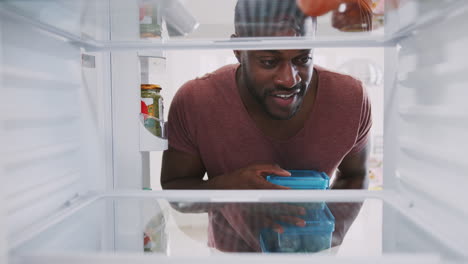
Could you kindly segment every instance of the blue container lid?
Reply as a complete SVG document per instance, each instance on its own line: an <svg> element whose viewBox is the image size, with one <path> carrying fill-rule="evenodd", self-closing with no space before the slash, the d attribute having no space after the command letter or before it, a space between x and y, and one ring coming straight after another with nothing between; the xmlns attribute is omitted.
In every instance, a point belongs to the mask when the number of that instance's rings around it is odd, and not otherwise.
<svg viewBox="0 0 468 264"><path fill-rule="evenodd" d="M283 186L288 187L292 189L328 189L329 185L329 178L327 174L323 172L319 172L312 170L288 170L291 174L291 176L287 177L272 175L267 176L266 180L274 184Z"/></svg>

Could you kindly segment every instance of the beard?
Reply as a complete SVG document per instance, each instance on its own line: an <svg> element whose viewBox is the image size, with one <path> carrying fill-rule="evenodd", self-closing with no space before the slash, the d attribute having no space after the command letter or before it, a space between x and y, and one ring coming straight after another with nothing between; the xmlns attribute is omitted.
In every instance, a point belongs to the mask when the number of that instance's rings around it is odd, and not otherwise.
<svg viewBox="0 0 468 264"><path fill-rule="evenodd" d="M274 120L288 120L295 116L295 115L299 110L302 103L303 97L305 93L306 88L306 84L301 82L297 84L291 88L287 88L279 86L263 90L261 93L257 90L253 80L250 79L248 74L243 72L244 76L245 84L249 92L254 99L261 107L268 116ZM299 93L297 94L299 102L295 105L293 107L286 116L280 116L272 112L272 109L269 108L266 102L266 99L276 93L281 92L289 92L293 90L299 90Z"/></svg>

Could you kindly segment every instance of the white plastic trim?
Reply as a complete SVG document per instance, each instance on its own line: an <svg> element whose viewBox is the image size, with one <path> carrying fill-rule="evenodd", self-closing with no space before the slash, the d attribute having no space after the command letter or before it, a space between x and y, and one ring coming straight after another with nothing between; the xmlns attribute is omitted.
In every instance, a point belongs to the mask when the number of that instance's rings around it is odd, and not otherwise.
<svg viewBox="0 0 468 264"><path fill-rule="evenodd" d="M6 235L7 231L6 220L6 204L4 196L5 192L4 189L5 183L0 186L0 263L7 263L7 246ZM3 119L1 116L4 114L1 107L4 103L5 97L0 96L0 146L5 146L4 140L4 136ZM4 154L2 150L0 150L0 179L5 179L4 166ZM3 57L2 59L3 50L2 27L0 26L0 65L3 65ZM3 73L0 69L0 93L4 89L3 84ZM2 23L2 18L0 18L0 24Z"/></svg>
<svg viewBox="0 0 468 264"><path fill-rule="evenodd" d="M14 258L14 264L57 264L61 263L74 264L80 264L84 263L93 264L124 264L131 263L135 264L174 263L204 264L219 263L227 264L250 263L267 263L271 264L298 263L304 263L308 264L313 263L346 264L373 264L377 263L384 264L430 264L441 263L440 259L437 255L429 254L391 254L381 257L344 257L298 254L292 257L291 254L247 254L231 253L223 255L215 255L207 257L169 257L164 255L154 254L149 255L135 254L83 254L77 255L64 253L59 255L33 254Z"/></svg>
<svg viewBox="0 0 468 264"><path fill-rule="evenodd" d="M357 190L335 190L331 191L325 190L173 190L151 191L144 191L120 190L111 192L101 193L102 197L107 197L111 198L116 197L158 198L170 201L185 201L230 202L240 201L244 202L248 201L252 202L287 201L302 201L300 200L315 201L361 201L369 199L395 200L396 194L392 191L379 191Z"/></svg>
<svg viewBox="0 0 468 264"><path fill-rule="evenodd" d="M140 144L140 151L163 151L167 149L168 147L168 143L167 139L165 139L155 136L145 128L143 124L139 121Z"/></svg>

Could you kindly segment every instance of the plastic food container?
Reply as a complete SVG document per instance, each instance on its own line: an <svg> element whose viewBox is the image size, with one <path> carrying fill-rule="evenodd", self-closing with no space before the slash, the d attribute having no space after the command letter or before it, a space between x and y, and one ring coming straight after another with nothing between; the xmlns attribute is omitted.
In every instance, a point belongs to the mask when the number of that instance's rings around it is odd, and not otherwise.
<svg viewBox="0 0 468 264"><path fill-rule="evenodd" d="M319 172L312 170L288 170L291 174L291 176L287 177L271 175L267 176L266 180L277 185L285 186L294 189L298 189L302 190L309 189L324 190L329 188L329 178L327 174L323 172ZM294 203L295 205L299 205L304 207L307 209L323 209L325 203L321 202L310 202L308 203Z"/></svg>
<svg viewBox="0 0 468 264"><path fill-rule="evenodd" d="M323 203L323 209L309 209L305 218L306 223L306 227L299 227L280 222L284 229L284 233L280 234L270 229L263 229L260 234L260 245L263 252L296 253L312 253L324 250L331 247L332 236L335 226L335 219L328 208L326 204Z"/></svg>
<svg viewBox="0 0 468 264"><path fill-rule="evenodd" d="M305 227L301 227L279 222L284 228L284 233L280 234L270 229L263 229L260 234L260 244L263 252L270 252L293 253L297 252L310 253L321 251L331 247L332 234L335 227L335 219L327 206L324 202L312 202L310 203L292 203L295 205L305 207L307 213L304 219L306 223ZM309 170L289 170L291 177L284 177L272 175L265 177L269 182L288 187L292 189L320 189L324 190L329 188L329 178L326 173Z"/></svg>
<svg viewBox="0 0 468 264"><path fill-rule="evenodd" d="M289 187L292 189L328 189L329 185L329 178L327 174L323 172L319 172L312 170L287 170L291 173L291 177L286 177L271 175L267 176L266 180L272 183L283 186Z"/></svg>

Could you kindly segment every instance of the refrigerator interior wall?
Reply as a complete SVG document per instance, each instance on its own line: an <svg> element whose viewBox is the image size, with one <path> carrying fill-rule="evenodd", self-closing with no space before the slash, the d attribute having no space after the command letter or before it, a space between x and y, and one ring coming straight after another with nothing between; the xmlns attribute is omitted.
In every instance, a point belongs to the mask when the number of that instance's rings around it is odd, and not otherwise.
<svg viewBox="0 0 468 264"><path fill-rule="evenodd" d="M7 245L6 232L7 228L0 228L0 263L7 263L7 254L8 250ZM4 190L5 186L3 183L0 187L0 226L6 227L6 204L4 195L5 191ZM5 147L5 133L3 125L0 120L0 123L0 145ZM3 40L2 28L0 25L0 65L3 65L3 50L2 46ZM5 113L2 108L5 102L5 97L0 96L0 119L3 120ZM3 159L0 158L0 179L4 179L6 176L4 169ZM3 93L4 86L3 83L3 74L0 69L0 93ZM0 157L3 155L0 149Z"/></svg>
<svg viewBox="0 0 468 264"><path fill-rule="evenodd" d="M110 19L105 12L96 11L94 15L84 16L89 23L83 33L80 4L104 1L17 1L27 12L26 22L1 13L2 51L2 95L0 132L6 147L1 149L3 174L6 202L8 241L18 241L17 233L27 233L31 224L67 207L67 201L92 188L103 189L112 183L112 151L107 140L112 139L110 115L111 110L109 80L99 80L100 76L110 79L108 47L131 50L135 54L135 49L146 49L156 43L163 48L174 48L170 42L118 42L116 46L104 36L92 31L97 28L109 29L109 25L100 26ZM444 242L461 251L466 248L464 222L468 211L455 202L467 199L464 190L467 180L461 176L466 169L461 151L466 149L466 108L462 101L466 96L466 74L461 70L466 67L464 48L467 43L466 37L458 32L466 26L466 7L424 29L400 42L399 67L386 101L386 132L388 143L384 154L392 160L385 172L392 189L399 190L399 197L412 199L407 205L417 217L417 223L427 226L433 226L435 231L444 235ZM411 31L414 23L427 18L423 12L438 13L439 18L445 17L444 8L453 5L463 7L463 1L406 1L407 5L394 15L402 21L396 28ZM94 56L96 66L102 73L94 72L93 68L82 69L80 44L88 49L86 54ZM123 179L133 183L129 177L136 173L124 162L118 164ZM96 240L101 239L102 230L90 228L80 234ZM131 101L139 95L124 89L134 89L136 82L132 81L118 89L125 95L130 92ZM385 211L383 221L392 222L397 218L392 211ZM119 160L126 161L125 148L121 147L113 154L121 155ZM132 142L132 155L127 161L138 160L136 148ZM113 127L115 133L122 133L123 124ZM349 42L354 45L376 43L364 41ZM389 225L386 231L390 236L396 225ZM182 48L194 48L182 41ZM113 222L102 228L112 230ZM137 105L133 104L131 112L137 112ZM345 45L339 42L316 43ZM128 14L127 9L122 8L122 15ZM109 1L120 5L125 1ZM136 24L128 23L128 27L136 28ZM388 56L395 56L389 47ZM137 66L136 56L132 55L132 59ZM37 28L48 28L47 33ZM103 242L105 247L113 245ZM441 35L438 41L433 37ZM119 138L125 139L124 132ZM100 50L90 54L90 50ZM204 48L209 48L206 41Z"/></svg>
<svg viewBox="0 0 468 264"><path fill-rule="evenodd" d="M391 144L386 145L386 152L390 162L385 161L384 166L389 166L385 179L389 179L402 196L410 200L408 206L412 207L421 220L436 230L444 234L447 242L461 250L468 248L468 243L465 238L468 234L468 229L462 228L468 216L468 208L460 205L462 201L466 201L468 181L466 174L468 167L465 157L468 142L466 138L468 131L468 108L465 100L468 96L467 57L468 36L463 29L468 27L468 8L466 4L455 6L451 12L426 25L416 32L398 42L398 60L393 85L386 86L392 90L386 106L386 138ZM390 69L386 74L393 74Z"/></svg>
<svg viewBox="0 0 468 264"><path fill-rule="evenodd" d="M111 181L107 163L105 147L111 137L105 134L111 131L105 129L110 101L105 95L108 83L103 80L106 57L106 53L92 55L88 53L82 68L82 52L80 48L61 38L45 32L6 13L2 13L0 20L3 38L1 44L2 50L2 113L1 124L3 141L1 155L3 173L2 182L6 204L8 241L21 240L21 234L27 234L30 225L44 219L64 209L85 194L93 190L105 190ZM67 19L56 15L57 24Z"/></svg>

